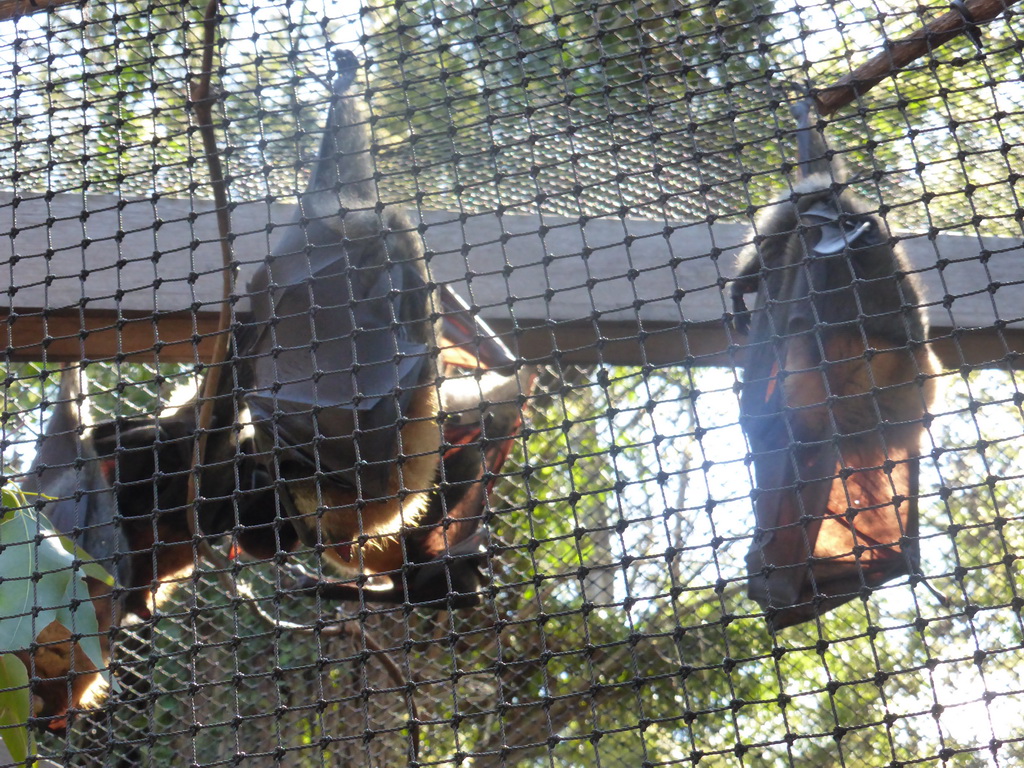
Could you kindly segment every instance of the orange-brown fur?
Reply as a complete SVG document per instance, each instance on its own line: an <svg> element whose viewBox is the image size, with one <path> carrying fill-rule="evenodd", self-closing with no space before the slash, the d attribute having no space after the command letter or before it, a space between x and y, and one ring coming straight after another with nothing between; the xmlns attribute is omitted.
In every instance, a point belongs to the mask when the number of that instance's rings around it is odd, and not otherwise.
<svg viewBox="0 0 1024 768"><path fill-rule="evenodd" d="M33 687L33 716L47 719L46 728L60 732L66 725L66 714L71 706L87 708L98 702L106 689L106 684L97 669L97 663L105 664L109 657L109 630L115 618L113 602L108 585L96 579L85 577L96 615L103 660L91 660L79 644L70 642L71 631L55 620L43 628L36 637L36 647L33 652L23 651L15 654L23 663L31 676L40 679ZM83 611L90 610L89 605L83 602L77 610Z"/></svg>
<svg viewBox="0 0 1024 768"><path fill-rule="evenodd" d="M868 339L868 347L875 351L866 356L864 342L859 333L839 331L826 335L823 344L825 361L821 365L817 362L818 340L810 334L788 342L785 368L787 375L783 384L786 404L791 408L790 421L796 437L808 441L822 438L833 432L833 420L838 434L856 434L874 429L880 421L911 422L910 427L920 435L925 407L934 397L935 384L933 374L939 369L934 354L925 346L914 350L898 347L883 339ZM923 390L917 379L918 374L924 374Z"/></svg>
<svg viewBox="0 0 1024 768"><path fill-rule="evenodd" d="M926 405L934 396L935 382L931 377L939 367L929 348L895 348L883 339L868 339L868 346L876 351L867 357L860 333L834 332L823 343L826 363L820 369L816 364L817 340L809 336L788 345L786 370L792 372L783 383L791 428L797 440L812 442L826 439L834 432L845 437L839 441L841 464L836 467L827 506L815 544L814 556L828 558L814 565L815 576L826 579L829 572L856 559L865 562L880 557L879 547L895 547L900 543L888 534L873 535L877 532L900 530L900 521L906 518L908 499L897 499L910 485L911 462L918 457ZM917 373L926 374L923 391L917 380ZM855 556L855 546L868 547ZM878 504L878 499L893 499L891 503ZM890 424L880 429L879 421ZM882 471L888 461L891 470Z"/></svg>
<svg viewBox="0 0 1024 768"><path fill-rule="evenodd" d="M292 519L293 523L311 528L315 534L318 525L322 541L343 544L327 548L326 553L338 565L345 569L359 568L368 573L379 573L399 569L403 561L403 551L397 536L404 527L416 525L426 508L433 488L440 457L440 429L436 419L438 404L436 387L431 383L423 386L414 398L410 410L405 416L409 420L401 430L400 455L414 447L417 452L400 461L389 479L388 498L362 503L356 490L346 490L326 480L318 485L314 480L291 484L293 497L304 499L310 508L317 506L317 498L322 499L325 510L321 517L307 516ZM366 544L347 544L361 541Z"/></svg>

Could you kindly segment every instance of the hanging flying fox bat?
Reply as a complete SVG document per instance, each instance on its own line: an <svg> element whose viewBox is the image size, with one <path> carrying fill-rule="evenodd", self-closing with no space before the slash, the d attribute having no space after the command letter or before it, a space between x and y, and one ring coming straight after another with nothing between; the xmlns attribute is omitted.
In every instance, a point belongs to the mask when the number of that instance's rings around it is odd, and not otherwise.
<svg viewBox="0 0 1024 768"><path fill-rule="evenodd" d="M249 411L253 430L252 449L246 451L250 496L239 511L239 547L261 557L298 543L320 549L343 570L360 574L391 574L394 588L366 592L353 585L323 585L335 597L422 602L478 586L479 541L473 536L479 521L449 525L445 549L432 529L444 517L470 517L459 500L440 513L448 494L434 491L442 458L437 355L440 330L428 314L431 303L421 238L405 212L379 203L370 156L369 134L356 97L348 92L359 64L350 52L337 55L338 73L318 158L306 191L299 196L299 215L248 285L249 310L236 340L242 411ZM444 551L456 557L443 574L401 570L435 558ZM498 465L495 458L488 464L479 452L473 478ZM274 488L277 504L268 504L267 488ZM502 449L488 445L483 453ZM279 523L283 515L291 530Z"/></svg>
<svg viewBox="0 0 1024 768"><path fill-rule="evenodd" d="M127 586L131 579L130 546L116 518L114 494L101 471L99 458L89 437L84 436L78 412L80 391L78 372L66 369L61 374L59 394L39 443L34 461L20 487L57 532L69 538L84 555L106 570L118 586ZM32 687L35 700L34 715L47 723L47 728L59 732L64 729L69 705L77 706L91 697L93 687L101 678L79 645L72 653L71 631L55 622L40 630L30 664L28 654L18 654L34 676L42 680ZM109 654L107 631L124 609L107 582L86 574L85 580L97 619L101 649L105 659Z"/></svg>
<svg viewBox="0 0 1024 768"><path fill-rule="evenodd" d="M486 496L521 424L521 407L532 383L532 370L515 367L510 353L449 289L428 290L422 240L405 212L379 202L370 155L368 130L351 87L359 63L351 53L340 52L326 128L307 190L299 195L298 217L251 280L236 340L239 411L251 421L252 437L241 441L237 520L203 519L204 531L219 532L233 525L239 550L258 558L272 558L299 545L321 549L344 572L389 577L391 587L361 588L355 583L302 577L298 589L328 598L459 605L474 601L481 582L482 536L477 532L486 510Z"/></svg>
<svg viewBox="0 0 1024 768"><path fill-rule="evenodd" d="M156 416L144 416L106 421L85 428L79 417L80 384L77 372L66 370L61 373L60 392L30 470L21 486L57 531L72 539L78 548L111 574L119 592L114 593L108 584L86 574L85 579L96 610L102 653L108 656L108 630L130 616L149 619L161 585L192 569L196 558L186 515L187 485L190 475L197 409L194 401ZM53 731L63 731L69 706L87 707L96 702L99 678L82 653L71 654L68 631L53 623L36 638L40 645L32 660L36 676L43 679L32 691L37 698L35 713ZM234 470L235 450L222 436L233 432L230 414L221 407L211 427L219 450L211 451L201 473L204 496L199 503L199 515L219 519L229 515L235 492ZM74 663L69 699L68 675Z"/></svg>
<svg viewBox="0 0 1024 768"><path fill-rule="evenodd" d="M887 227L870 205L843 186L819 131L811 127L807 104L797 106L801 180L756 218L752 245L741 257L740 275L731 287L737 329L749 332L741 398L741 422L752 451L756 484L755 502L756 530L747 558L749 595L762 605L772 631L812 619L894 578L918 571L918 469L925 414L934 394L935 359L926 344L927 330L920 290ZM748 313L743 295L757 292L755 308Z"/></svg>
<svg viewBox="0 0 1024 768"><path fill-rule="evenodd" d="M303 545L326 547L326 555L340 565L373 572L396 558L397 536L404 527L416 524L426 509L439 458L440 435L435 362L428 350L433 328L427 316L428 293L422 242L413 224L401 210L379 204L370 157L369 135L355 96L347 93L359 67L354 55L340 53L328 119L308 189L299 196L299 215L247 286L252 314L238 338L239 382L254 427L257 460L276 483L280 502Z"/></svg>

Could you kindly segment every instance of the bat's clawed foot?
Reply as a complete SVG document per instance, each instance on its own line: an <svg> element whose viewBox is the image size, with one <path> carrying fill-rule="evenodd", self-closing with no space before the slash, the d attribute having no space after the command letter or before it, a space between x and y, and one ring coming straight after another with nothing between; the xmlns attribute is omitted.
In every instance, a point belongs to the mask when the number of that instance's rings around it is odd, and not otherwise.
<svg viewBox="0 0 1024 768"><path fill-rule="evenodd" d="M478 531L449 550L447 554L438 559L415 566L407 576L407 602L414 605L429 605L441 608L459 608L470 607L480 604L482 597L480 589L487 579L484 570L487 554L485 533Z"/></svg>
<svg viewBox="0 0 1024 768"><path fill-rule="evenodd" d="M732 308L732 312L729 318L729 322L733 330L738 333L744 335L748 335L751 319L750 312L746 304L744 296L749 291L748 280L741 281L736 281L733 285L730 296Z"/></svg>
<svg viewBox="0 0 1024 768"><path fill-rule="evenodd" d="M436 610L471 607L481 603L481 586L487 581L484 566L487 555L485 534L479 532L450 548L447 554L434 560L406 565L403 570L385 575L363 575L347 581L320 578L297 564L291 563L281 564L282 589L291 594L318 596L324 600L366 601L395 604L406 603L414 607ZM387 578L392 583L386 587Z"/></svg>
<svg viewBox="0 0 1024 768"><path fill-rule="evenodd" d="M358 58L351 51L344 49L339 49L334 54L335 62L337 70L337 77L335 81L332 85L332 89L335 95L345 94L355 79L360 63Z"/></svg>
<svg viewBox="0 0 1024 768"><path fill-rule="evenodd" d="M296 563L284 563L279 566L280 584L282 591L294 593L302 593L315 590L318 584L322 583L322 580L302 566Z"/></svg>

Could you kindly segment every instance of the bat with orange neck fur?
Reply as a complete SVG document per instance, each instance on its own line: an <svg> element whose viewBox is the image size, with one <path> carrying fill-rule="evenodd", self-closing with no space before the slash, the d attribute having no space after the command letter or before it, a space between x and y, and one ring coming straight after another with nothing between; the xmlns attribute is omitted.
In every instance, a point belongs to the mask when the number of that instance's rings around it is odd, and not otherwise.
<svg viewBox="0 0 1024 768"><path fill-rule="evenodd" d="M741 400L741 423L749 442L754 463L756 531L747 558L749 595L760 604L773 631L810 620L895 578L918 572L918 482L920 450L938 364L926 344L927 330L920 288L886 225L870 204L844 186L839 164L832 162L820 131L810 126L808 104L793 108L798 119L801 179L756 218L751 245L741 257L740 275L732 284L735 326L748 334ZM748 311L743 297L756 292L756 305Z"/></svg>

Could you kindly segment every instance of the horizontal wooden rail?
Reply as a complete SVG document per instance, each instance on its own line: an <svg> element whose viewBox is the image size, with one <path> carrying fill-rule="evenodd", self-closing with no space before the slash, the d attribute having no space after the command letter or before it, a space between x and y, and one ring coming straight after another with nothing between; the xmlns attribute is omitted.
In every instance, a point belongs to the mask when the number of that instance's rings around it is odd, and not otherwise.
<svg viewBox="0 0 1024 768"><path fill-rule="evenodd" d="M749 238L748 226L728 223L681 222L670 225L649 220L606 218L584 220L530 215L463 214L434 211L420 216L432 280L451 285L476 308L523 358L625 364L732 363L734 342L722 321L727 309L720 284L733 274L737 255ZM127 200L101 195L15 196L0 192L0 345L9 360L135 359L167 362L204 360L209 356L221 297L220 258L213 206L206 200ZM1024 252L1018 239L942 235L905 237L903 246L924 284L935 347L947 365L1017 365L1015 353L1024 352ZM233 210L233 253L240 266L240 291L286 225L292 227L293 206L247 203Z"/></svg>

